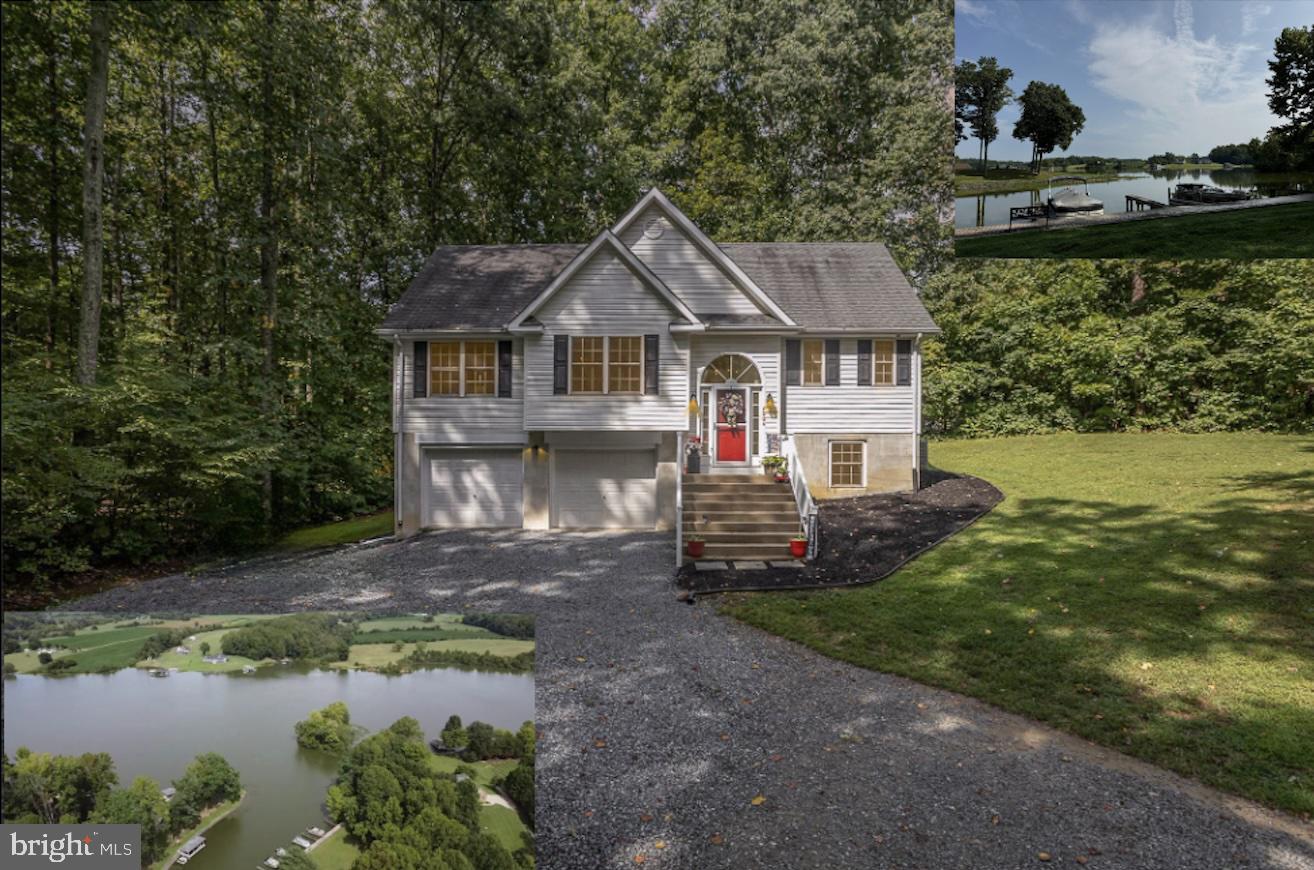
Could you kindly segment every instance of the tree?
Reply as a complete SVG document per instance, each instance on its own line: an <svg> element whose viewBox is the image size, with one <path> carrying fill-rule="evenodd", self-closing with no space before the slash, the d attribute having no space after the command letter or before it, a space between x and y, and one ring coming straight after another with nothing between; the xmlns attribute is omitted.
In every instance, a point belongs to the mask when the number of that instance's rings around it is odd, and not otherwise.
<svg viewBox="0 0 1314 870"><path fill-rule="evenodd" d="M1268 62L1271 75L1266 81L1269 86L1268 104L1273 113L1288 122L1283 129L1289 132L1307 131L1314 123L1314 29L1306 27L1285 27L1275 41L1274 58Z"/></svg>
<svg viewBox="0 0 1314 870"><path fill-rule="evenodd" d="M45 652L44 651L38 654L38 662L43 665L48 665L53 661L53 657L51 653Z"/></svg>
<svg viewBox="0 0 1314 870"><path fill-rule="evenodd" d="M156 781L146 777L137 777L127 789L114 789L98 804L92 820L99 823L116 824L141 824L141 843L143 864L156 862L163 855L168 843L170 832L170 811L169 802L165 800Z"/></svg>
<svg viewBox="0 0 1314 870"><path fill-rule="evenodd" d="M208 641L200 643L200 651L203 656L209 656L211 649L211 647Z"/></svg>
<svg viewBox="0 0 1314 870"><path fill-rule="evenodd" d="M104 174L104 131L108 82L109 22L111 4L105 0L94 0L90 4L90 66L86 103L84 136L83 229L83 287L78 345L77 377L81 386L91 386L95 384L101 319L103 256L102 193Z"/></svg>
<svg viewBox="0 0 1314 870"><path fill-rule="evenodd" d="M468 735L462 724L460 715L452 714L448 719L440 735L441 742L449 749L462 749L468 744Z"/></svg>
<svg viewBox="0 0 1314 870"><path fill-rule="evenodd" d="M294 728L298 745L304 748L336 753L341 753L349 748L355 733L350 723L349 711L345 703L338 701L311 713L308 718L297 723Z"/></svg>
<svg viewBox="0 0 1314 870"><path fill-rule="evenodd" d="M962 119L970 128L974 137L980 141L980 156L983 174L988 173L988 147L998 136L997 114L1014 96L1007 83L1013 74L1011 69L999 67L995 57L981 57L978 62L964 61L958 64L955 71L955 97L956 119L960 106Z"/></svg>
<svg viewBox="0 0 1314 870"><path fill-rule="evenodd" d="M1013 130L1013 137L1025 141L1031 141L1033 146L1032 171L1037 174L1042 157L1058 148L1066 150L1070 146L1074 136L1083 129L1085 118L1081 109L1071 102L1066 93L1060 86L1034 81L1027 86L1019 100L1022 107L1021 115Z"/></svg>

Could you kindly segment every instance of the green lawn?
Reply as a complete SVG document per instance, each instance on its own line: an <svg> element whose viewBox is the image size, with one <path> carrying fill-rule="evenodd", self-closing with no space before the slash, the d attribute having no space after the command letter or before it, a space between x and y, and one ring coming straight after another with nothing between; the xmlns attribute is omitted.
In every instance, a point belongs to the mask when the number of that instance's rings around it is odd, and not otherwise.
<svg viewBox="0 0 1314 870"><path fill-rule="evenodd" d="M480 627L449 623L445 626L432 625L421 628L402 628L364 631L358 630L351 640L356 643L412 642L425 641L430 642L457 639L496 638L501 636Z"/></svg>
<svg viewBox="0 0 1314 870"><path fill-rule="evenodd" d="M240 806L247 792L243 790L237 800L223 802L203 811L198 824L174 836L165 849L162 857L154 866L155 870L162 870L172 864L178 850L187 840L196 835L204 832L225 818Z"/></svg>
<svg viewBox="0 0 1314 870"><path fill-rule="evenodd" d="M73 674L109 671L133 666L146 639L162 630L159 626L148 626L92 631L88 630L69 635L44 639L44 643L68 648L69 652L60 652L55 658L73 658L76 662L75 666L59 673ZM30 662L17 657L25 654L12 654L5 657L5 662L13 660L21 673Z"/></svg>
<svg viewBox="0 0 1314 870"><path fill-rule="evenodd" d="M373 514L337 522L299 529L283 537L275 547L282 551L302 551L348 543L393 534L393 512L389 510Z"/></svg>
<svg viewBox="0 0 1314 870"><path fill-rule="evenodd" d="M484 831L494 836L508 852L513 853L523 845L522 835L527 829L517 812L504 806L494 805L481 805L479 809L480 824Z"/></svg>
<svg viewBox="0 0 1314 870"><path fill-rule="evenodd" d="M322 870L350 870L360 852L359 848L348 840L345 828L340 828L326 840L316 846L309 854L315 865Z"/></svg>
<svg viewBox="0 0 1314 870"><path fill-rule="evenodd" d="M365 620L358 624L359 632L438 628L447 629L463 627L460 614L439 613L433 615L433 622L426 621L426 614L417 614L369 619ZM464 626L467 630L475 630L477 626Z"/></svg>
<svg viewBox="0 0 1314 870"><path fill-rule="evenodd" d="M347 661L330 663L332 668L352 668L361 667L367 669L378 668L396 662L415 651L416 643L403 643L401 651L395 651L393 643L352 644ZM426 648L432 650L439 649L489 653L509 658L534 649L534 641L492 637L487 639L453 640L426 643Z"/></svg>
<svg viewBox="0 0 1314 870"><path fill-rule="evenodd" d="M929 459L938 467L980 475L1003 489L1007 499L981 521L879 584L845 591L740 595L722 604L733 616L839 659L962 692L1236 793L1299 813L1314 813L1314 539L1314 438L1250 434L1110 434L1029 437L933 443Z"/></svg>
<svg viewBox="0 0 1314 870"><path fill-rule="evenodd" d="M490 787L494 779L504 776L517 766L518 761L513 759L489 761L482 761L467 763L453 757L431 754L429 760L430 766L436 771L444 773L455 773L457 768L462 765L472 767L475 772L474 779L477 784L486 788Z"/></svg>
<svg viewBox="0 0 1314 870"><path fill-rule="evenodd" d="M1033 174L1028 170L992 168L987 177L973 171L956 173L954 177L955 195L962 196L986 193L991 194L1045 189L1051 178L1079 175L1091 183L1114 180L1123 177L1121 173L1114 171L1087 174L1084 166L1074 166L1073 168L1060 170L1046 170L1039 174Z"/></svg>
<svg viewBox="0 0 1314 870"><path fill-rule="evenodd" d="M1227 259L1314 258L1314 201L1245 210L1166 218L1062 230L1027 229L999 235L956 238L955 257L1014 258L1144 258L1169 259L1216 258Z"/></svg>
<svg viewBox="0 0 1314 870"><path fill-rule="evenodd" d="M195 640L190 639L183 641L190 651L185 655L170 649L157 658L144 660L138 663L137 667L156 667L169 668L176 667L183 671L191 671L217 673L239 671L246 665L261 666L271 664L272 660L259 661L240 656L230 656L226 663L217 664L203 662L204 655L201 649L201 643L209 643L211 655L222 654L221 637L236 626L194 634Z"/></svg>

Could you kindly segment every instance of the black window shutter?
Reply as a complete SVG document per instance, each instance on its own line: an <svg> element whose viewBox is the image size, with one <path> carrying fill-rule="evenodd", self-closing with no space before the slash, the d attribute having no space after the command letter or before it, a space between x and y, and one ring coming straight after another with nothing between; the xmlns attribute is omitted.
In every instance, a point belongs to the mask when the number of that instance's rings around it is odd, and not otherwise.
<svg viewBox="0 0 1314 870"><path fill-rule="evenodd" d="M838 385L840 381L840 341L836 339L827 339L825 343L825 385Z"/></svg>
<svg viewBox="0 0 1314 870"><path fill-rule="evenodd" d="M873 372L872 355L872 341L868 339L862 339L857 341L857 385L871 385Z"/></svg>
<svg viewBox="0 0 1314 870"><path fill-rule="evenodd" d="M498 375L497 396L504 398L510 398L512 394L513 364L513 342L509 340L498 340Z"/></svg>
<svg viewBox="0 0 1314 870"><path fill-rule="evenodd" d="M568 393L569 336L557 334L554 338L554 355L553 372L554 376L553 393L559 395Z"/></svg>
<svg viewBox="0 0 1314 870"><path fill-rule="evenodd" d="M786 385L796 386L801 384L801 341L796 339L786 339L785 346Z"/></svg>
<svg viewBox="0 0 1314 870"><path fill-rule="evenodd" d="M911 340L897 340L896 345L896 385L911 385Z"/></svg>
<svg viewBox="0 0 1314 870"><path fill-rule="evenodd" d="M644 391L645 395L658 395L660 391L659 370L659 336L655 334L646 334L644 338L644 362L645 382Z"/></svg>
<svg viewBox="0 0 1314 870"><path fill-rule="evenodd" d="M413 387L413 396L417 398L423 398L427 396L428 390L428 343L424 341L415 341L414 346Z"/></svg>

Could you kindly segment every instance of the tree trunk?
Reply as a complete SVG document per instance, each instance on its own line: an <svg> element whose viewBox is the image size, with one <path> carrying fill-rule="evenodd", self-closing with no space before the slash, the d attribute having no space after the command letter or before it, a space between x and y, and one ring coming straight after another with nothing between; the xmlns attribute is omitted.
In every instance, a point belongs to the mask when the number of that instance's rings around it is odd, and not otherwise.
<svg viewBox="0 0 1314 870"><path fill-rule="evenodd" d="M274 150L273 45L277 14L277 4L271 0L264 2L265 38L261 86L263 122L263 144L261 162L260 220L262 229L260 282L264 300L264 315L262 323L263 361L263 407L267 421L271 420L276 409L275 366L275 331L278 308L277 283L278 242L275 217ZM266 468L263 475L262 506L267 527L272 522L274 510L272 469Z"/></svg>
<svg viewBox="0 0 1314 870"><path fill-rule="evenodd" d="M52 7L48 7L49 40L47 44L47 67L49 87L49 126L47 144L49 163L48 188L48 216L47 223L49 294L46 310L46 333L44 338L46 353L45 368L52 369L55 352L58 292L59 288L60 207L59 192L59 115L60 93L58 75L58 50Z"/></svg>
<svg viewBox="0 0 1314 870"><path fill-rule="evenodd" d="M101 316L103 259L103 222L102 207L104 174L103 145L107 95L109 26L110 9L106 0L95 0L91 5L90 50L91 56L85 117L84 143L83 222L84 277L78 347L77 380L83 386L95 385Z"/></svg>

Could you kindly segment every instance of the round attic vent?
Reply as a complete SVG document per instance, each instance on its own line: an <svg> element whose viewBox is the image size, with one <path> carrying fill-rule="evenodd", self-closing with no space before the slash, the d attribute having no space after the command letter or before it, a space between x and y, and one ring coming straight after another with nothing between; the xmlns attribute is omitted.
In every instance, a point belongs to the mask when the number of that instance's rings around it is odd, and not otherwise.
<svg viewBox="0 0 1314 870"><path fill-rule="evenodd" d="M646 237L650 239L656 239L662 237L664 230L664 222L659 218L653 218L645 224L643 232Z"/></svg>

